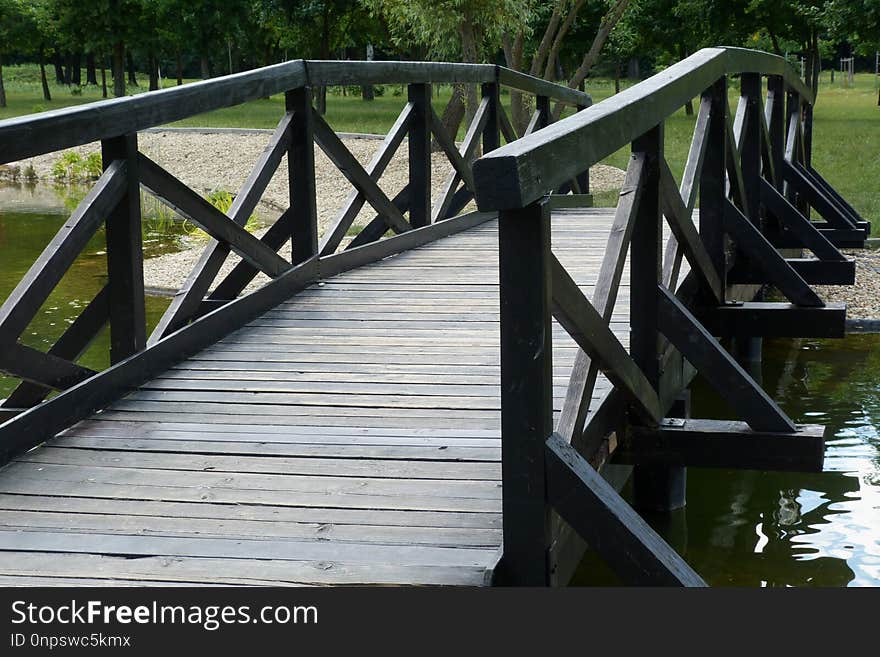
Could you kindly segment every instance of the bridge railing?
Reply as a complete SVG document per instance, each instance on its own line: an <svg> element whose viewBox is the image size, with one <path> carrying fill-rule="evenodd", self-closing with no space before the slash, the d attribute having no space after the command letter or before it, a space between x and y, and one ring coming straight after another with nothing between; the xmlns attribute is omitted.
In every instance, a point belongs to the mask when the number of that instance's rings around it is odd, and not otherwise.
<svg viewBox="0 0 880 657"><path fill-rule="evenodd" d="M337 273L488 219L488 214L460 214L473 198L473 159L519 137L508 120L500 94L504 86L534 95L536 108L525 135L551 123L550 101L561 102L582 110L592 103L587 94L496 66L422 62L349 62L300 60L174 88L0 121L0 164L100 141L104 170L100 178L0 308L0 371L22 381L0 407L0 420L17 417L0 430L0 452L13 453L43 440L166 363L213 341L261 308L267 309L318 277ZM285 112L227 213L223 213L138 149L138 131L283 92ZM145 323L140 187L207 232L212 239L149 337ZM362 165L321 115L313 109L312 90L318 86L396 84L408 86L403 109L369 164ZM19 339L63 276L101 225L106 227L108 282L46 353L26 346ZM445 129L432 106L432 86L451 83L480 84L481 99L461 144ZM353 187L326 233L318 235L314 145L318 145ZM259 239L243 228L286 154L289 177L289 206ZM76 362L107 323L110 328L110 372L104 377ZM391 199L378 182L405 138L408 142L408 184ZM449 160L452 169L437 198L432 198L431 167L432 137ZM244 304L233 304L260 272L274 282ZM559 185L559 191L588 192L589 176L581 170ZM51 400L53 410L22 416L22 412L39 404L53 391L74 392ZM353 223L366 204L375 209L375 217L361 228ZM228 274L218 276L231 252L242 258ZM226 307L225 320L198 321ZM290 262L277 253L289 240L292 251ZM161 343L184 329L189 332L167 346Z"/></svg>
<svg viewBox="0 0 880 657"><path fill-rule="evenodd" d="M613 455L619 462L635 464L635 483L674 497L671 487L683 485L683 465L822 470L823 427L798 427L719 343L718 337L843 336L845 317L843 304L825 304L810 284L846 284L854 281L854 264L840 253L838 245L862 245L870 228L811 165L813 95L785 61L769 54L731 48L708 48L607 100L483 156L474 167L478 209L499 212L504 552L501 571L514 584L546 584L555 576L547 555L559 529L548 510L556 511L629 582L696 585L700 579L623 501L593 469ZM601 267L590 301L552 252L549 193L567 179L626 146L632 151ZM697 370L716 388L744 423L667 419L671 408ZM675 181L664 148L664 121L695 96L701 100L682 180ZM553 317L580 346L558 422L554 427L552 355ZM629 350L609 326L629 254ZM601 372L614 387L597 407L591 408L594 385ZM762 286L776 288L790 303L754 301ZM729 106L728 85L738 76L741 90L735 112ZM780 247L810 250L815 258L792 257ZM663 249L663 218L672 233ZM691 270L679 283L683 257ZM812 221L811 209L823 219Z"/></svg>

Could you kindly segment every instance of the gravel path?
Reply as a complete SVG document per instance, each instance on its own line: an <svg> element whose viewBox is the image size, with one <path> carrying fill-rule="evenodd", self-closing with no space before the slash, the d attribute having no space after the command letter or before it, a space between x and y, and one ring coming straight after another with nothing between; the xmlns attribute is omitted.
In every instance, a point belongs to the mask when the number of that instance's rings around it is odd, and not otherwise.
<svg viewBox="0 0 880 657"><path fill-rule="evenodd" d="M139 149L197 192L204 195L219 189L236 192L245 181L257 159L267 144L272 131L236 133L192 130L181 131L146 131L139 135ZM315 147L315 157L319 236L334 223L336 215L353 188L320 149ZM205 243L197 239L190 239L185 250L145 260L145 282L150 288L178 289L198 259ZM258 209L259 218L270 224L288 205L286 156L268 186ZM391 198L404 187L408 180L407 143L404 139L380 180L380 186ZM600 165L591 169L591 188L596 191L620 188L625 173L617 168ZM378 138L342 137L346 147L365 167L382 142ZM30 164L41 181L51 179L53 166L63 153L53 153L12 164L23 170ZM435 152L432 156L432 180L435 199L452 168L444 154ZM364 226L376 215L368 203L355 220L354 226ZM91 143L72 149L84 157L99 150L99 144ZM239 260L234 254L225 262L224 271L228 271ZM284 257L289 257L289 243L280 253ZM263 229L255 232L261 236Z"/></svg>

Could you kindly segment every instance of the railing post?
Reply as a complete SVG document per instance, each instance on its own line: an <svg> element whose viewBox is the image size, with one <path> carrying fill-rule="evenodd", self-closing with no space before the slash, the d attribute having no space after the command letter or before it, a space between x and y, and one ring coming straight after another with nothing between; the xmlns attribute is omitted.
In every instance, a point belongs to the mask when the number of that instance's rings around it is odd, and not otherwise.
<svg viewBox="0 0 880 657"><path fill-rule="evenodd" d="M784 80L782 76L775 75L768 77L768 96L767 101L771 108L768 124L768 128L770 139L770 155L776 175L776 186L781 191L783 186L782 181L782 176L785 142L785 99Z"/></svg>
<svg viewBox="0 0 880 657"><path fill-rule="evenodd" d="M662 248L663 240L660 195L660 163L664 155L664 132L662 123L632 142L632 152L644 154L643 184L644 188L634 220L630 249L630 354L659 395L661 373L659 348L660 336L658 327L659 307L658 285L662 282ZM679 508L685 504L684 468L676 466L636 465L633 472L634 501L637 508L664 511Z"/></svg>
<svg viewBox="0 0 880 657"><path fill-rule="evenodd" d="M409 221L413 228L429 225L431 218L431 124L430 118L431 98L431 85L423 83L408 84L408 100L415 106L408 132L409 164Z"/></svg>
<svg viewBox="0 0 880 657"><path fill-rule="evenodd" d="M740 146L741 164L746 202L748 207L743 210L752 223L761 228L760 211L761 149L762 134L760 110L761 86L761 76L757 73L742 73L741 78L741 96L745 98L746 104L746 125Z"/></svg>
<svg viewBox="0 0 880 657"><path fill-rule="evenodd" d="M725 75L702 94L711 102L708 135L700 181L700 219L699 230L702 240L722 283L722 291L726 287L727 269L726 240L723 222L724 206L726 199L725 183L726 178L728 106L727 101L727 79Z"/></svg>
<svg viewBox="0 0 880 657"><path fill-rule="evenodd" d="M115 160L125 160L126 166L127 192L106 220L106 244L107 256L110 332L110 363L114 364L144 349L146 344L145 298L143 274L143 255L137 134L133 133L102 141L102 162L104 170Z"/></svg>
<svg viewBox="0 0 880 657"><path fill-rule="evenodd" d="M538 130L548 126L551 121L551 105L549 96L538 95L536 98L536 109L539 113L539 119L536 126L536 130Z"/></svg>
<svg viewBox="0 0 880 657"><path fill-rule="evenodd" d="M795 132L793 145L788 142L788 135L786 141L786 150L791 152L791 159L793 164L800 161L801 135L800 124L801 126L801 100L800 95L789 90L786 95L787 99L786 110L786 132L788 132L788 127L794 117L797 123L799 129ZM800 195L795 191L792 185L788 185L786 189L786 197L804 216L809 217L809 210L807 205L800 199Z"/></svg>
<svg viewBox="0 0 880 657"><path fill-rule="evenodd" d="M577 182L580 189L580 193L585 195L590 193L590 182L589 167L583 173L579 174L576 178ZM580 106L580 104L577 108L577 112L587 109L587 106Z"/></svg>
<svg viewBox="0 0 880 657"><path fill-rule="evenodd" d="M502 474L503 541L504 549L502 569L503 584L541 586L549 584L548 552L550 537L550 515L545 499L544 443L553 431L552 379L552 337L550 271L550 213L547 198L521 209L501 211L499 219L499 274L500 286Z"/></svg>
<svg viewBox="0 0 880 657"><path fill-rule="evenodd" d="M295 265L303 262L318 254L315 176L312 92L311 87L305 86L285 92L286 111L295 113L291 125L291 140L288 152L289 196L291 217L292 263Z"/></svg>
<svg viewBox="0 0 880 657"><path fill-rule="evenodd" d="M497 82L491 82L482 84L482 98L489 98L488 114L486 124L482 134L483 155L501 147L501 138L499 108L500 100L500 90Z"/></svg>

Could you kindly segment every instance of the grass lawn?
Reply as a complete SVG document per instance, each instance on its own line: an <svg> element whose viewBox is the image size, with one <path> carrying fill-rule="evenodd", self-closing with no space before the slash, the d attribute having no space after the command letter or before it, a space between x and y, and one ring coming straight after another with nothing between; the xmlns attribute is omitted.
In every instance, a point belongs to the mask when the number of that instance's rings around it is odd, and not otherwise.
<svg viewBox="0 0 880 657"><path fill-rule="evenodd" d="M877 105L877 83L873 74L858 74L852 87L844 87L839 76L834 86L826 73L822 80L814 116L813 164L863 216L874 224L874 233L880 235L880 109ZM327 120L337 131L385 134L406 102L405 88L397 85L385 85L383 94L370 103L363 102L358 94L343 96L338 88L328 92ZM53 100L49 103L43 101L35 65L4 67L9 107L0 109L0 119L29 113L100 100L100 88L83 88L81 95L74 95L67 87L50 84ZM196 116L173 124L179 126L273 128L283 113L283 96L274 97ZM688 150L695 120L680 110L666 122L666 156L674 173L680 176ZM587 88L597 103L613 94L613 85L608 80L593 80ZM434 106L440 113L450 95L450 88L441 86L435 93ZM605 163L620 167L626 167L628 148L607 157ZM616 193L596 194L596 204L615 205ZM731 88L731 106L735 109L737 91ZM146 84L145 78L141 87L129 89L134 93L144 91Z"/></svg>

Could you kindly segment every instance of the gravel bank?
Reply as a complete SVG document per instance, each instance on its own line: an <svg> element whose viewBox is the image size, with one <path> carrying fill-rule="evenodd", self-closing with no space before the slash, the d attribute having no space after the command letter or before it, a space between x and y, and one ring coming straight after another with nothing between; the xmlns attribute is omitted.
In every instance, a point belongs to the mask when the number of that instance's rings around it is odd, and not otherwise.
<svg viewBox="0 0 880 657"><path fill-rule="evenodd" d="M140 150L196 191L204 195L219 189L236 192L245 181L258 157L267 145L271 132L171 131L146 131L138 136ZM315 147L319 235L333 224L337 213L353 188L320 149ZM178 289L198 259L205 243L201 241L192 239L183 251L145 260L145 283L152 288ZM270 224L288 205L288 180L286 157L267 187L258 210L259 217ZM405 139L380 180L380 186L390 198L401 190L408 180L407 145ZM591 188L596 191L620 188L625 173L617 168L600 165L591 169ZM344 136L343 141L352 154L365 166L382 143L379 139ZM24 171L30 164L40 180L51 180L53 165L63 154L53 153L12 164ZM452 167L441 152L432 155L432 180L435 197L439 196L440 190ZM355 226L364 226L376 215L367 204L355 221ZM93 143L72 149L84 157L99 150L99 144ZM233 254L224 266L227 272L238 260ZM280 253L289 258L289 245Z"/></svg>

